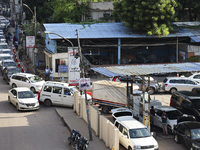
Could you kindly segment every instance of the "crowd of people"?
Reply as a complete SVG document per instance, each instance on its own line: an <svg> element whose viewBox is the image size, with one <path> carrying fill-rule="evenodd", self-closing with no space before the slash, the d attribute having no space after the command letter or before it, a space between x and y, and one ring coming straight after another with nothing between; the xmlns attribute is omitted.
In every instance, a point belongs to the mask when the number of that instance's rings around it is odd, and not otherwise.
<svg viewBox="0 0 200 150"><path fill-rule="evenodd" d="M50 69L49 70L48 66L46 66L45 71L45 81L49 81L49 80L53 81L53 69L52 68Z"/></svg>

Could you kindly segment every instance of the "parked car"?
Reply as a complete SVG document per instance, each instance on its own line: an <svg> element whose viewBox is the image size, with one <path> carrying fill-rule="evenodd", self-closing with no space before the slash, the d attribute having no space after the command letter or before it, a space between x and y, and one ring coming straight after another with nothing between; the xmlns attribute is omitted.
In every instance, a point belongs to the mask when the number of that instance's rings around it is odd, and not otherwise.
<svg viewBox="0 0 200 150"><path fill-rule="evenodd" d="M116 120L115 120L114 124L119 130L119 140L120 144L124 146L126 149L131 150L145 149L152 150L158 150L159 148L157 141L154 138L146 127L146 126L141 123L135 119L129 116L125 117L120 117Z"/></svg>
<svg viewBox="0 0 200 150"><path fill-rule="evenodd" d="M43 86L41 90L38 94L38 100L43 103L44 103L45 106L49 107L53 105L67 106L72 107L73 107L74 101L73 93L70 90L70 88L67 83L57 82L47 81ZM68 92L65 92L66 91Z"/></svg>
<svg viewBox="0 0 200 150"><path fill-rule="evenodd" d="M192 92L186 91L180 91L178 92L174 92L171 97L170 104L170 106L176 108L185 114L191 115L195 116L196 119L200 121L200 97L199 95Z"/></svg>
<svg viewBox="0 0 200 150"><path fill-rule="evenodd" d="M119 118L121 117L128 116L132 116L133 119L133 115L131 110L127 108L113 108L115 109L111 109L112 115L114 121Z"/></svg>
<svg viewBox="0 0 200 150"><path fill-rule="evenodd" d="M195 73L190 76L188 78L192 79L192 80L200 82L200 73Z"/></svg>
<svg viewBox="0 0 200 150"><path fill-rule="evenodd" d="M200 122L193 121L189 122L191 121L187 122L184 122L180 123L176 126L174 128L174 139L176 143L181 143L186 146L189 150L199 150L200 148Z"/></svg>
<svg viewBox="0 0 200 150"><path fill-rule="evenodd" d="M30 89L28 88L22 87L20 88L14 88L8 91L8 102L13 104L16 108L18 110L35 110L39 109L39 103L37 99Z"/></svg>
<svg viewBox="0 0 200 150"><path fill-rule="evenodd" d="M80 91L78 87L74 86L70 86L68 85L70 89L70 90L74 95L74 92L76 92L80 93ZM92 100L92 96L88 94L88 92L86 92L87 94L87 98L88 102L91 102ZM81 98L85 98L85 94L83 90L82 92L83 92L81 96L83 97ZM66 84L68 84L67 82Z"/></svg>
<svg viewBox="0 0 200 150"><path fill-rule="evenodd" d="M164 79L163 84L163 90L167 92L173 93L173 92L185 90L186 91L190 91L195 87L200 87L200 84L197 82L189 78L181 77L168 77Z"/></svg>
<svg viewBox="0 0 200 150"><path fill-rule="evenodd" d="M2 66L2 61L5 60L12 59L11 55L9 54L0 54L0 71Z"/></svg>
<svg viewBox="0 0 200 150"><path fill-rule="evenodd" d="M0 43L0 49L9 49L9 47L7 43Z"/></svg>
<svg viewBox="0 0 200 150"><path fill-rule="evenodd" d="M0 35L0 43L6 43L6 40L4 35Z"/></svg>
<svg viewBox="0 0 200 150"><path fill-rule="evenodd" d="M13 59L13 53L11 49L0 49L0 54L10 54Z"/></svg>
<svg viewBox="0 0 200 150"><path fill-rule="evenodd" d="M14 74L10 77L10 81L9 84L12 88L19 87L28 87L33 93L38 92L40 91L42 87L45 82L43 79L36 75L28 73L16 73L18 74Z"/></svg>
<svg viewBox="0 0 200 150"><path fill-rule="evenodd" d="M167 121L168 132L171 134L173 130L175 124L176 126L177 124L177 119L182 116L183 116L183 113L178 110L175 108L168 106L159 106L154 108L155 110L155 114L153 122L153 126L154 125L158 127L162 128L162 119L161 117L163 113L163 111L165 111L167 115L168 116Z"/></svg>
<svg viewBox="0 0 200 150"><path fill-rule="evenodd" d="M20 73L21 72L19 68L18 70L18 68L13 66L9 66L9 67L4 68L3 73L3 78L6 82L7 83L9 84L10 80L10 78L13 74Z"/></svg>
<svg viewBox="0 0 200 150"><path fill-rule="evenodd" d="M16 64L14 60L10 59L8 60L3 60L1 64L2 67L1 68L2 76L3 74L3 70L7 67L12 66L16 67Z"/></svg>
<svg viewBox="0 0 200 150"><path fill-rule="evenodd" d="M157 92L160 88L159 83L158 85L157 80L156 82L153 78L150 78L150 86L150 87L149 91L147 88L148 88L148 80L145 79L149 79L147 78L143 78L146 80L144 82L145 90L148 90L150 93L151 94L153 94ZM135 81L134 79L133 84L135 84L139 86L139 90L142 90L142 78L138 76L135 76ZM114 81L127 82L127 77L123 76L125 77L120 77L116 78L118 77L113 77L112 81ZM131 77L128 77L128 82L131 83ZM152 80L154 80L155 81L151 81Z"/></svg>

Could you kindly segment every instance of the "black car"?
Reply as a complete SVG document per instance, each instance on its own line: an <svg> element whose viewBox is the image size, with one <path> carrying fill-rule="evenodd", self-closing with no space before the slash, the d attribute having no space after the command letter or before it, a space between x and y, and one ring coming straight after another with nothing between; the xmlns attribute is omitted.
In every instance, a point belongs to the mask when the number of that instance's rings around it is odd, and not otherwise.
<svg viewBox="0 0 200 150"><path fill-rule="evenodd" d="M7 83L9 84L10 78L13 74L22 72L19 70L21 69L17 69L19 68L12 66L11 66L4 68L4 69L2 73L3 74L3 78L6 82Z"/></svg>
<svg viewBox="0 0 200 150"><path fill-rule="evenodd" d="M174 92L171 97L170 104L170 106L175 108L179 110L185 114L191 115L195 116L195 117L199 122L200 120L200 95L196 94L192 92L186 91L180 91L178 92Z"/></svg>
<svg viewBox="0 0 200 150"><path fill-rule="evenodd" d="M187 122L178 123L174 128L174 139L176 143L181 143L185 145L189 150L200 150L200 122L194 121L189 122L191 121Z"/></svg>

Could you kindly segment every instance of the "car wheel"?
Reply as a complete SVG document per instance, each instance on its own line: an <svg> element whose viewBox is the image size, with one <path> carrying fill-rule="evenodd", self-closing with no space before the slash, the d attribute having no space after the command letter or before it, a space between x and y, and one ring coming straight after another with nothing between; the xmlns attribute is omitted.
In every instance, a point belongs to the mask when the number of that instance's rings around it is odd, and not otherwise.
<svg viewBox="0 0 200 150"><path fill-rule="evenodd" d="M19 106L20 105L16 104L16 110L19 111L20 109L19 110Z"/></svg>
<svg viewBox="0 0 200 150"><path fill-rule="evenodd" d="M128 147L128 150L132 150L132 148L130 147Z"/></svg>
<svg viewBox="0 0 200 150"><path fill-rule="evenodd" d="M34 87L31 87L30 89L34 94L36 91Z"/></svg>
<svg viewBox="0 0 200 150"><path fill-rule="evenodd" d="M48 99L44 101L44 105L48 107L50 107L52 104L51 100Z"/></svg>
<svg viewBox="0 0 200 150"><path fill-rule="evenodd" d="M109 113L109 109L108 106L104 106L102 107L102 111L104 114L108 114Z"/></svg>
<svg viewBox="0 0 200 150"><path fill-rule="evenodd" d="M171 94L177 91L177 89L175 88L171 88L170 91Z"/></svg>
<svg viewBox="0 0 200 150"><path fill-rule="evenodd" d="M11 104L10 97L8 97L8 103Z"/></svg>
<svg viewBox="0 0 200 150"><path fill-rule="evenodd" d="M175 142L178 143L179 143L178 135L176 134L175 133L174 138Z"/></svg>
<svg viewBox="0 0 200 150"><path fill-rule="evenodd" d="M150 87L149 90L148 90L150 95L154 94L155 92L155 88L154 87Z"/></svg>
<svg viewBox="0 0 200 150"><path fill-rule="evenodd" d="M15 83L13 83L12 86L12 88L16 88L17 87Z"/></svg>

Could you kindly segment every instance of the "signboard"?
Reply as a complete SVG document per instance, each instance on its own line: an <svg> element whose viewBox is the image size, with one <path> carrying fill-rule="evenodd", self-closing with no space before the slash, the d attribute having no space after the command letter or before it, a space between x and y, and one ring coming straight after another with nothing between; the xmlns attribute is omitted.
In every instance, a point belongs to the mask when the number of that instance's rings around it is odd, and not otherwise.
<svg viewBox="0 0 200 150"><path fill-rule="evenodd" d="M80 57L76 59L73 54L74 54L75 52L75 54L78 53L78 48L74 48L74 53L73 52L73 48L71 47L69 47L68 50L68 61L69 59L68 64L68 82L69 86L77 86L79 85L80 73Z"/></svg>
<svg viewBox="0 0 200 150"><path fill-rule="evenodd" d="M35 46L35 36L26 36L26 48L34 48Z"/></svg>
<svg viewBox="0 0 200 150"><path fill-rule="evenodd" d="M79 81L79 90L84 90L91 89L90 82L90 78L81 78Z"/></svg>
<svg viewBox="0 0 200 150"><path fill-rule="evenodd" d="M58 68L58 72L60 73L64 73L68 72L68 66L64 65L59 65Z"/></svg>

